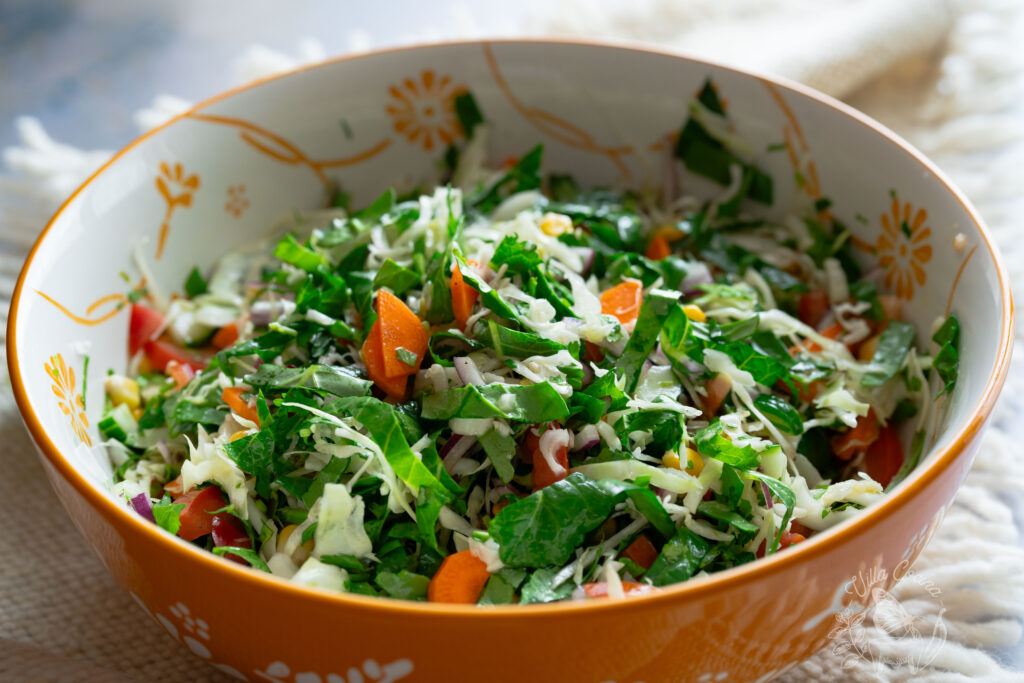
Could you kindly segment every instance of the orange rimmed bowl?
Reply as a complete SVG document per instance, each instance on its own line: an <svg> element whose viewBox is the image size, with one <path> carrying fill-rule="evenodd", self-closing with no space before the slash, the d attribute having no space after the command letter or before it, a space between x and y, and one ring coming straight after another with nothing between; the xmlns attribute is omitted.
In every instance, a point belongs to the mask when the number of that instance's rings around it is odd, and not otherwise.
<svg viewBox="0 0 1024 683"><path fill-rule="evenodd" d="M1011 348L1012 308L1008 279L990 236L974 209L935 167L887 129L836 101L799 86L668 53L599 44L535 41L445 44L385 51L304 68L209 100L128 146L71 197L39 238L20 277L9 316L8 357L16 398L48 475L72 521L116 580L178 641L211 664L243 679L286 681L584 681L751 680L776 675L823 647L840 610L857 610L866 586L887 586L904 574L935 530L964 477L1007 371ZM864 263L884 268L886 286L905 301L905 310L926 343L933 320L953 310L963 326L960 379L944 417L929 435L923 463L886 500L861 515L771 558L630 600L490 608L430 605L328 593L296 586L210 555L142 520L110 495L111 469L95 432L106 369L126 367L126 294L141 276L131 254L138 248L156 282L175 289L194 265L206 266L293 209L322 206L331 183L338 182L360 203L390 185L430 181L445 147L460 134L451 108L454 93L469 87L493 127L490 157L498 161L544 142L546 170L573 173L583 185L643 186L660 182L672 136L685 118L687 102L707 76L714 80L738 129L761 151L757 162L775 177L777 211L796 199L829 197L833 213L847 224ZM700 193L703 181L684 175L688 190Z"/></svg>

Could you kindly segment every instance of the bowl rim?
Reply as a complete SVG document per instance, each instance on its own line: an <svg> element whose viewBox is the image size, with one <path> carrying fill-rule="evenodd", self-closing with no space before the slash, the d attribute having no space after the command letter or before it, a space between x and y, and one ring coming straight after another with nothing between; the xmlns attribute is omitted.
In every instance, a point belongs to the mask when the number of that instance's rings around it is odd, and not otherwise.
<svg viewBox="0 0 1024 683"><path fill-rule="evenodd" d="M935 164L900 136L872 118L833 97L789 79L729 65L682 52L632 41L525 37L424 42L338 56L245 83L205 99L128 143L93 173L62 203L35 241L25 261L12 294L6 338L7 362L12 388L21 416L41 455L103 518L134 526L134 530L165 546L184 562L195 561L228 580L241 581L258 590L274 591L295 599L324 599L335 605L361 611L436 618L490 620L531 619L537 616L560 617L599 611L615 615L630 611L685 603L688 598L713 596L753 579L784 572L792 566L829 552L848 540L867 533L898 510L910 504L920 491L940 476L984 428L1005 381L1012 353L1014 312L1009 279L1003 259L986 224L969 200ZM625 600L566 601L546 604L490 606L436 604L336 592L302 586L285 579L225 561L149 523L92 486L61 453L47 433L29 401L16 347L17 327L23 287L36 254L64 210L102 174L136 146L179 121L214 104L267 83L344 62L393 53L424 52L436 48L494 45L567 46L649 54L692 62L741 75L815 101L850 118L883 137L922 166L963 207L988 250L997 275L1001 307L1000 343L992 370L966 424L929 450L930 462L918 466L915 472L878 502L860 513L789 550L697 579L693 579Z"/></svg>

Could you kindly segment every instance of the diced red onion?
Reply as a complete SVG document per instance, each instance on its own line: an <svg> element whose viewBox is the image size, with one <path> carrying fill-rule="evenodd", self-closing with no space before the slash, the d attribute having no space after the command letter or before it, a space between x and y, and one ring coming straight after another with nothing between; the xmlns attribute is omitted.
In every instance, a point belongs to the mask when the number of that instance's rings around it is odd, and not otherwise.
<svg viewBox="0 0 1024 683"><path fill-rule="evenodd" d="M573 451L585 450L596 446L600 441L600 436L596 425L588 424L580 429L573 440Z"/></svg>
<svg viewBox="0 0 1024 683"><path fill-rule="evenodd" d="M655 364L662 365L670 365L671 361L664 352L661 343L659 342L656 347L650 358Z"/></svg>
<svg viewBox="0 0 1024 683"><path fill-rule="evenodd" d="M546 460L549 467L554 475L558 476L565 472L565 468L557 461L557 455L560 450L564 448L568 450L572 445L573 440L571 432L566 429L547 429L541 436L539 443L539 449L542 456Z"/></svg>
<svg viewBox="0 0 1024 683"><path fill-rule="evenodd" d="M165 463L171 464L172 457L169 448L165 439L160 439L155 445L155 446Z"/></svg>
<svg viewBox="0 0 1024 683"><path fill-rule="evenodd" d="M149 496L145 493L141 493L130 499L130 504L137 514L151 522L155 523L155 518L153 513Z"/></svg>
<svg viewBox="0 0 1024 683"><path fill-rule="evenodd" d="M687 293L694 291L698 293L701 291L696 289L699 285L712 284L713 280L709 269L703 263L696 263L691 265L690 269L680 284L679 289Z"/></svg>
<svg viewBox="0 0 1024 683"><path fill-rule="evenodd" d="M584 390L591 385L595 379L595 374L590 362L586 361L582 363L582 374L581 385Z"/></svg>
<svg viewBox="0 0 1024 683"><path fill-rule="evenodd" d="M439 453L446 471L451 474L456 463L468 453L476 443L476 437L454 434L449 439L442 447Z"/></svg>
<svg viewBox="0 0 1024 683"><path fill-rule="evenodd" d="M593 248L585 247L577 247L573 249L580 257L582 262L582 269L580 273L583 277L589 276L594 264L596 256L596 252Z"/></svg>
<svg viewBox="0 0 1024 683"><path fill-rule="evenodd" d="M772 507L772 498L770 490L768 486L763 482L758 482L760 483L767 507Z"/></svg>
<svg viewBox="0 0 1024 683"><path fill-rule="evenodd" d="M453 363L460 380L467 386L472 385L483 385L484 381L480 372L475 363L467 357L457 357L453 359Z"/></svg>

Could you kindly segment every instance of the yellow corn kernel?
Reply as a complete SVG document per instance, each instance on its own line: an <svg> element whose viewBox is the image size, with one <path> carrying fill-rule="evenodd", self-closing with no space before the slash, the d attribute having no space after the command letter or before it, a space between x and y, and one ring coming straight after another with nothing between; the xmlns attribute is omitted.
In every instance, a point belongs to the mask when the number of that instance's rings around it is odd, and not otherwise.
<svg viewBox="0 0 1024 683"><path fill-rule="evenodd" d="M869 362L871 361L878 346L880 335L877 335L868 339L861 344L857 352L858 359L863 362Z"/></svg>
<svg viewBox="0 0 1024 683"><path fill-rule="evenodd" d="M249 431L244 429L235 432L228 440L232 442L243 438L248 435Z"/></svg>
<svg viewBox="0 0 1024 683"><path fill-rule="evenodd" d="M655 236L661 236L664 240L670 244L685 238L685 233L677 227L673 225L661 225L655 232Z"/></svg>
<svg viewBox="0 0 1024 683"><path fill-rule="evenodd" d="M131 409L138 408L141 404L141 398L138 384L135 380L119 375L111 375L105 378L104 385L106 392L110 397L115 406L124 405Z"/></svg>
<svg viewBox="0 0 1024 683"><path fill-rule="evenodd" d="M706 318L705 314L701 308L694 304L688 304L683 307L683 310L687 317L689 319L695 322L705 322Z"/></svg>
<svg viewBox="0 0 1024 683"><path fill-rule="evenodd" d="M136 408L131 411L133 416L137 421L141 419L145 412L144 408L140 406Z"/></svg>
<svg viewBox="0 0 1024 683"><path fill-rule="evenodd" d="M702 457L694 448L686 447L687 465L685 471L692 476L696 477L700 475L704 467L704 462Z"/></svg>
<svg viewBox="0 0 1024 683"><path fill-rule="evenodd" d="M681 469L681 462L679 457L674 451L668 451L663 456L662 460L663 466L675 469Z"/></svg>
<svg viewBox="0 0 1024 683"><path fill-rule="evenodd" d="M310 555L314 547L314 541L311 539L296 547L290 557L296 564L301 565ZM276 551L281 552L290 537L297 527L295 524L290 524L279 531L276 543Z"/></svg>
<svg viewBox="0 0 1024 683"><path fill-rule="evenodd" d="M571 220L567 215L549 212L543 215L540 222L540 228L547 235L555 237L572 230L573 225Z"/></svg>

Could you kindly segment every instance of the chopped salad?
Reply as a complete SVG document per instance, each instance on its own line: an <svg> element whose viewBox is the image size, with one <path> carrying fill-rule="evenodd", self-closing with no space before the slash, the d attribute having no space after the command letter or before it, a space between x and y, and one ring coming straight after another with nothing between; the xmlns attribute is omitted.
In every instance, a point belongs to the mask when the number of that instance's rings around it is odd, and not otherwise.
<svg viewBox="0 0 1024 683"><path fill-rule="evenodd" d="M824 201L797 207L781 222L758 217L773 200L773 182L740 143L710 82L692 103L672 153L684 168L724 186L718 196L702 200L682 193L676 182L657 192L579 188L569 175L541 175L541 146L501 169L485 168L487 124L470 93L455 100L467 143L447 151L447 181L432 191L388 192L356 212L339 191L330 209L300 213L287 221L285 236L228 254L208 274L193 269L180 296L167 297L153 281L132 295L128 372L106 378L107 407L99 426L116 469L116 491L149 521L220 556L307 586L411 600L488 605L631 596L784 552L878 500L916 465L941 401L957 381L959 327L955 316L937 323L931 346L915 346L916 329L902 320L899 300L880 291L878 272L864 272L850 251L849 234ZM905 449L899 433L914 435Z"/></svg>

